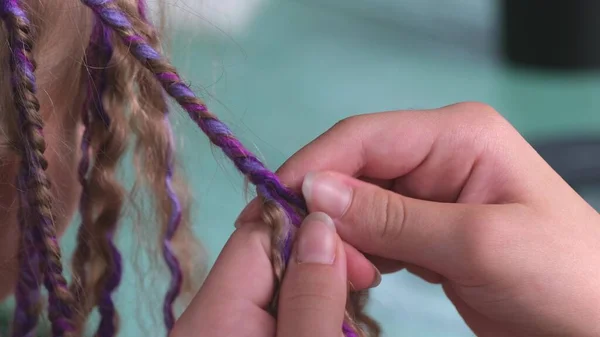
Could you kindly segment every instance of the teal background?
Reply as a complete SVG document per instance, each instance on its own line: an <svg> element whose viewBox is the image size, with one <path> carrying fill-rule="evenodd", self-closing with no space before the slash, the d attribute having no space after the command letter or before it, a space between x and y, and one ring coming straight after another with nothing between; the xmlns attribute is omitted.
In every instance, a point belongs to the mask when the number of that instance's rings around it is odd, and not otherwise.
<svg viewBox="0 0 600 337"><path fill-rule="evenodd" d="M251 24L240 32L226 31L203 16L195 17L201 27L196 29L175 28L172 38L173 62L219 117L231 126L238 136L274 169L294 152L342 118L356 114L388 110L433 108L462 101L482 101L496 108L529 140L598 132L600 119L600 76L592 73L559 73L512 68L505 65L496 56L493 5L483 8L475 1L456 1L458 9L436 2L397 1L266 1ZM226 160L208 144L207 139L191 125L183 112L175 109L173 118L182 162L193 191L195 230L205 244L211 263L233 229L233 221L246 202L243 180ZM382 324L386 336L437 336L460 337L472 335L438 287L424 283L402 271L396 275L384 276L383 282L373 293L369 309ZM162 299L164 283L158 280L154 291L146 291L140 283L130 262L122 287L116 295L123 321L123 336L161 335L162 319L154 313ZM138 238L130 223L122 226L118 244L131 257ZM67 255L73 250L74 225L63 241ZM131 170L125 166L123 174L128 181L132 180ZM141 259L136 266L148 267L147 259ZM423 2L431 5L424 11Z"/></svg>

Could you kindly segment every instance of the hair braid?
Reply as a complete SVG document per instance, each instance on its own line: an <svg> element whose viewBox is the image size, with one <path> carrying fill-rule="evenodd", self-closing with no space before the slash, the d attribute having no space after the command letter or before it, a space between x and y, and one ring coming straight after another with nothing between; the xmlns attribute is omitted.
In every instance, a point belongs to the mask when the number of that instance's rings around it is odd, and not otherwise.
<svg viewBox="0 0 600 337"><path fill-rule="evenodd" d="M111 0L81 0L88 6L93 9L106 25L115 30L123 40L125 44L130 46L131 53L147 68L151 71L169 94L187 111L189 115L209 138L211 142L220 148L233 162L239 171L243 173L249 181L256 185L259 193L264 199L267 204L278 210L285 212L286 217L282 217L279 211L273 212L273 218L277 220L272 222L275 247L280 249L274 252L273 261L276 273L279 280L290 255L293 230L290 225L299 225L306 208L305 204L302 198L281 184L276 175L270 171L234 137L229 128L208 111L206 107L183 82L173 67L135 31L132 24L125 13L118 8ZM358 323L351 329L345 321L343 329L346 336L356 336L355 330L362 334L362 329Z"/></svg>
<svg viewBox="0 0 600 337"><path fill-rule="evenodd" d="M20 207L18 213L19 229L21 233L19 256L19 280L17 284L15 293L16 303L12 335L15 337L33 337L35 334L35 329L41 309L41 300L40 289L42 280L39 267L39 255L32 236L32 232L27 227L27 202L21 192L19 200ZM17 179L17 189L22 192L25 188L25 178L20 174Z"/></svg>
<svg viewBox="0 0 600 337"><path fill-rule="evenodd" d="M86 55L85 70L88 74L86 101L82 111L82 121L85 129L81 145L82 156L79 166L79 179L82 186L82 193L80 201L80 210L82 222L78 234L76 251L73 258L74 281L72 288L79 300L81 318L77 322L78 331L82 331L87 316L93 307L98 303L101 318L98 332L98 336L113 336L116 332L117 319L115 306L111 298L111 294L119 284L122 271L121 257L112 240L112 235L121 209L120 193L118 189L108 196L116 205L106 216L107 208L101 209L97 219L94 219L95 207L90 201L99 201L94 196L103 192L93 192L99 187L97 181L92 188L90 180L98 176L98 170L104 170L105 166L113 170L122 150L122 141L113 142L108 136L111 119L105 109L102 101L107 87L106 74L108 65L112 56L112 46L109 33L98 19L96 20ZM106 261L106 267L96 290L92 282L99 276L90 275L94 269L90 264L99 256ZM91 234L101 229L98 224L103 216L107 218L106 233L99 238L106 240L103 248L97 247L91 239L99 239ZM95 154L94 164L91 178L87 177L90 165L91 140L104 136L104 140L95 140L101 143ZM106 160L106 150L112 147L117 148L107 156L111 159L116 150L116 159ZM117 145L111 146L111 142Z"/></svg>
<svg viewBox="0 0 600 337"><path fill-rule="evenodd" d="M20 176L27 179L24 183L22 194L26 201L21 207L28 204L25 231L22 235L26 237L31 233L38 246L41 267L44 278L44 284L49 293L49 316L51 323L54 336L69 336L73 330L71 322L73 299L67 287L62 272L61 256L52 215L52 198L50 190L50 183L46 175L47 162L44 156L46 145L43 135L43 121L39 112L39 104L35 95L36 88L34 71L35 65L31 52L33 46L30 29L29 22L18 0L3 0L4 15L9 37L9 44L12 51L11 60L11 69L14 75L12 79L15 105L19 113L19 121L21 161Z"/></svg>
<svg viewBox="0 0 600 337"><path fill-rule="evenodd" d="M165 158L166 162L166 170L164 180L165 184L164 186L169 202L169 208L167 224L162 242L162 250L164 259L171 274L171 280L163 304L163 317L167 331L171 331L175 323L174 304L181 292L183 280L183 274L181 266L174 249L172 243L181 224L182 216L182 206L178 196L173 185L174 171L174 144L171 126L168 115L169 113L166 101L164 99L164 114L163 121L166 132L167 140L166 145L167 145ZM151 27L147 14L147 6L144 0L138 0L138 12L142 21L148 24L149 28ZM158 86L155 81L148 82ZM163 92L162 88L155 88L159 91ZM156 32L152 32L154 36L156 36Z"/></svg>

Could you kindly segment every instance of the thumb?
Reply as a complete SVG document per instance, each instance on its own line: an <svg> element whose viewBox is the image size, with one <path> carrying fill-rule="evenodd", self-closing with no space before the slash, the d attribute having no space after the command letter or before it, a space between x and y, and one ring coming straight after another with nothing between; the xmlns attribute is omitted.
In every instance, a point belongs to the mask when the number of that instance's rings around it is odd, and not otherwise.
<svg viewBox="0 0 600 337"><path fill-rule="evenodd" d="M460 261L466 261L465 256L468 251L466 243L470 236L464 229L471 225L488 205L475 205L440 203L409 198L348 176L332 172L310 173L305 177L302 190L311 211L323 211L334 219L339 234L342 239L359 250L368 254L411 263L445 275L454 271Z"/></svg>
<svg viewBox="0 0 600 337"><path fill-rule="evenodd" d="M277 336L294 337L327 337L340 335L344 316L347 292L346 267L346 259L342 243L337 234L332 219L323 213L313 213L306 217L297 236L293 255L284 278L280 295L277 328Z"/></svg>

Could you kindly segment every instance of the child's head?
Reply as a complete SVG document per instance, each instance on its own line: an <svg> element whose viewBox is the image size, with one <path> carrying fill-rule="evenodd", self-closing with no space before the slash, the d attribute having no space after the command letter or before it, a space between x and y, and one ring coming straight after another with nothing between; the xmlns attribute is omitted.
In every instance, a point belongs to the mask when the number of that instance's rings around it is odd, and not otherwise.
<svg viewBox="0 0 600 337"><path fill-rule="evenodd" d="M52 190L55 197L54 210L55 222L58 232L62 233L71 219L77 206L81 188L77 180L77 163L79 155L77 149L82 133L80 118L83 95L81 95L82 61L92 24L92 14L76 0L50 1L27 0L22 3L29 14L35 46L34 55L37 62L36 72L41 115L45 123L44 133L47 144L46 157L49 163L48 174L52 182ZM0 219L2 219L2 231L0 237L0 258L3 277L0 281L0 300L5 298L11 292L17 274L18 266L17 253L19 233L17 222L17 189L15 184L18 167L18 154L15 150L15 139L17 135L16 119L17 113L12 97L11 75L9 63L10 54L6 29L0 26L0 197Z"/></svg>
<svg viewBox="0 0 600 337"><path fill-rule="evenodd" d="M296 193L283 186L276 175L270 171L236 139L230 129L210 113L161 54L159 34L146 17L144 0L0 0L0 16L4 22L0 35L0 120L3 133L0 199L4 219L10 219L0 237L0 258L4 261L3 276L10 270L10 279L0 286L0 296L4 297L14 289L17 301L13 328L15 336L30 336L41 310L40 291L42 278L49 294L48 311L54 336L73 336L80 333L90 312L97 308L100 314L99 337L114 336L118 327L116 308L111 295L119 284L122 272L122 258L112 239L123 215L127 192L115 172L131 142L138 178L131 192L146 191L152 202L153 222L141 222L138 228L142 235L151 231L159 237L155 250L163 256L170 280L162 310L167 330L174 325L173 304L181 293L191 290L194 267L202 259L192 238L187 213L186 191L175 173L174 150L168 118L167 96L173 97L215 146L219 147L245 177L255 185L264 203L264 222L272 228L272 259L277 279L281 280L290 254L295 226L299 225L306 210L304 200ZM68 286L63 276L61 255L57 239L71 220L77 207L80 215L76 249L72 258L73 281ZM350 301L350 317L363 322L362 303ZM346 321L344 331L352 331Z"/></svg>
<svg viewBox="0 0 600 337"><path fill-rule="evenodd" d="M110 292L119 284L119 255L112 243L112 237L123 215L125 201L148 198L157 214L146 216L138 234L158 243L152 249L166 258L168 267L174 272L166 312L172 310L173 301L180 293L192 291L192 271L204 261L190 232L187 211L187 193L176 174L170 126L166 118L167 106L161 87L136 59L129 54L128 48L96 20L93 11L79 0L0 0L0 11L23 9L23 16L2 13L4 25L0 24L0 188L0 218L3 226L0 238L0 258L3 277L0 281L0 301L16 291L17 298L26 291L23 280L23 258L19 259L19 253L24 251L18 222L20 205L26 204L27 212L48 206L23 203L17 180L25 150L23 140L30 125L19 120L19 107L25 105L33 114L31 96L39 102L39 113L44 125L42 134L47 147L42 155L49 164L45 174L50 186L28 175L27 184L38 184L33 194L51 196L52 229L60 236L72 221L78 207L81 219L77 247L71 263L75 281L68 287L75 296L74 324L79 330L90 312L98 303L103 308L111 305ZM117 4L129 17L135 27L158 49L159 34L147 21L138 0L117 0ZM134 145L134 156L138 174L134 193L125 189L115 172L129 145ZM16 83L30 80L17 63L21 55L35 61L35 97L27 91L27 83L19 89ZM41 308L35 303L30 303L33 307L15 315L35 315ZM31 53L18 54L24 43L18 39L30 41ZM50 255L55 253L51 238L47 240L50 244ZM114 308L105 313L111 322ZM24 96L27 102L15 103L20 96ZM41 221L30 217L26 222Z"/></svg>

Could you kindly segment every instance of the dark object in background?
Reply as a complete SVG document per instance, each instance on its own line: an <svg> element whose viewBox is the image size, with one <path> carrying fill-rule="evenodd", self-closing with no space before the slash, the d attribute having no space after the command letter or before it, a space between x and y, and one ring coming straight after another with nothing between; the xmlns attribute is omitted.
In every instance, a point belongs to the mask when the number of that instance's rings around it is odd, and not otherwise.
<svg viewBox="0 0 600 337"><path fill-rule="evenodd" d="M600 0L500 0L502 4L501 12L502 48L504 53L508 60L519 65L567 70L574 69L600 69Z"/></svg>
<svg viewBox="0 0 600 337"><path fill-rule="evenodd" d="M542 142L537 144L533 141L532 145L536 150L553 169L570 185L576 189L588 186L596 186L600 185L600 139L590 137L586 139L566 139Z"/></svg>

